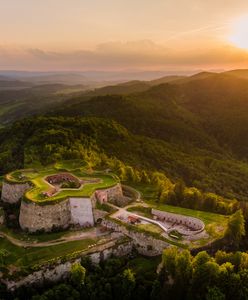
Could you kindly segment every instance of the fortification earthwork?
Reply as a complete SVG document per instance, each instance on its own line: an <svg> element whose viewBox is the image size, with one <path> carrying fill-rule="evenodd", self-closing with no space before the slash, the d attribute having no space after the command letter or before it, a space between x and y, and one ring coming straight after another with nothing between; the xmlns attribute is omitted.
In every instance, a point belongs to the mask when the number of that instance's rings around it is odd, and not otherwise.
<svg viewBox="0 0 248 300"><path fill-rule="evenodd" d="M72 229L76 232L75 236L71 235L69 241L93 238L94 244L83 249L74 256L67 259L68 263L66 269L67 274L71 264L77 258L89 254L93 262L98 262L100 257L108 258L111 253L118 256L127 255L134 247L141 255L152 256L160 255L164 248L174 245L181 247L186 247L188 242L206 237L205 224L198 218L162 211L150 206L150 212L148 216L135 211L136 207L146 208L147 204L143 202L138 191L130 187L121 184L119 178L109 170L103 171L87 171L83 168L60 168L53 166L48 168L19 170L8 174L3 179L1 199L3 204L19 206L19 224L22 231L34 234L57 231ZM46 269L44 265L38 268L39 272L30 273L29 280L22 277L15 280L2 276L6 284L12 289L24 284L31 283L35 281L39 282L52 274L45 275ZM0 237L5 238L16 245L26 247L37 247L32 243L23 242L14 239L5 232L0 230ZM53 276L57 278L65 276L65 265L61 265L61 259L57 258L55 264L53 259L54 270L61 270L60 275ZM55 244L66 243L66 238L43 244L47 247ZM4 210L1 211L0 225L4 223ZM177 238L183 236L183 242ZM175 231L180 235L174 235ZM49 270L53 270L52 265Z"/></svg>

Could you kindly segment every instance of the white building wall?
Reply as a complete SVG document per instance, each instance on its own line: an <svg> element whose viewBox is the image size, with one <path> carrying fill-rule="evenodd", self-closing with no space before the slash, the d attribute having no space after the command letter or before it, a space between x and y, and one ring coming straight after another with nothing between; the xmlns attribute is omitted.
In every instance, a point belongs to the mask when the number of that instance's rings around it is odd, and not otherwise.
<svg viewBox="0 0 248 300"><path fill-rule="evenodd" d="M71 222L73 225L88 226L94 226L94 221L92 208L92 204L90 198L78 198L74 197L76 198L69 198L70 207L71 213Z"/></svg>

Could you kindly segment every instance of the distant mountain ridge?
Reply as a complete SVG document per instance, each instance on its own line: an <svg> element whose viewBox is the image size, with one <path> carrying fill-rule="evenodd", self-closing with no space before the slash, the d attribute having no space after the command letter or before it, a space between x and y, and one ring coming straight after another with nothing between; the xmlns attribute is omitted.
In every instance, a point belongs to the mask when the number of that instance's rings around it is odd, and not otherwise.
<svg viewBox="0 0 248 300"><path fill-rule="evenodd" d="M224 73L200 73L184 79L178 84L178 80L150 87L148 82L136 82L115 87L108 87L90 92L91 98L85 98L84 94L74 99L71 99L63 104L55 113L65 115L95 116L115 119L135 133L149 135L156 138L162 138L168 141L172 141L179 142L185 139L200 145L205 145L209 138L218 140L217 145L218 143L221 147L228 142L230 152L233 151L237 154L248 158L248 140L244 138L246 133L248 137L248 112L248 80ZM137 91L129 90L130 86L136 88L137 86L145 88L143 91ZM227 123L233 124L229 131L225 131L225 127L229 127ZM243 138L242 146L238 140L241 134ZM228 137L230 131L232 134L232 138ZM246 127L240 126L241 121ZM124 93L126 87L128 93ZM116 96L111 96L111 94L116 94ZM205 135L205 139L200 138Z"/></svg>

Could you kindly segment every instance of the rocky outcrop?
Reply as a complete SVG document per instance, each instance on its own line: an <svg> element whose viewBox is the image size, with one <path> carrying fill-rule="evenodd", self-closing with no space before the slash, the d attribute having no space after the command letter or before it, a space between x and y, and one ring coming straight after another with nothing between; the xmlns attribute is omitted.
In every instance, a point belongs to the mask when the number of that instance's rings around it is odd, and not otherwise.
<svg viewBox="0 0 248 300"><path fill-rule="evenodd" d="M70 207L68 199L61 202L55 204L45 205L40 205L36 203L32 202L28 202L22 201L21 205L20 212L19 222L22 229L31 232L40 231L38 230L46 231L50 231L54 228L66 228L70 225L71 217Z"/></svg>
<svg viewBox="0 0 248 300"><path fill-rule="evenodd" d="M71 266L75 263L80 262L80 258L71 262L69 261L65 263L56 265L52 268L45 268L28 275L20 279L15 281L13 280L2 280L2 281L6 286L8 290L13 291L21 287L22 286L37 285L41 285L46 282L57 282L64 279L68 278L69 274L70 274Z"/></svg>
<svg viewBox="0 0 248 300"><path fill-rule="evenodd" d="M107 194L108 200L109 201L114 200L119 197L123 196L123 194L121 184L120 185L119 183L114 186L110 188L104 189Z"/></svg>
<svg viewBox="0 0 248 300"><path fill-rule="evenodd" d="M5 202L12 204L19 202L22 197L27 190L30 189L30 184L28 183L10 183L6 181L3 181L1 199L4 203Z"/></svg>
<svg viewBox="0 0 248 300"><path fill-rule="evenodd" d="M98 264L101 262L99 261L104 261L108 259L112 256L121 257L121 256L125 256L131 253L132 249L133 249L133 245L132 241L126 241L128 242L118 244L118 243L113 246L114 247L109 247L105 249L100 252L96 252L91 254L89 254L89 256L93 264Z"/></svg>

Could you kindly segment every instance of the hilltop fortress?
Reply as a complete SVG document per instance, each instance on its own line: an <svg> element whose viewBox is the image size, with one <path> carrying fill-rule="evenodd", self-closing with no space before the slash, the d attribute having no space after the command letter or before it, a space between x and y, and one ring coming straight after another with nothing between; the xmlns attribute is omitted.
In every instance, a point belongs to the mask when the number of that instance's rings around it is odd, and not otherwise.
<svg viewBox="0 0 248 300"><path fill-rule="evenodd" d="M104 215L104 211L97 209L97 203L100 205L108 201L114 202L123 197L122 187L118 179L113 175L100 172L96 172L92 174L87 174L80 170L63 172L53 169L45 171L27 170L16 171L5 176L2 189L2 194L1 198L3 202L11 204L20 203L19 223L21 228L26 231L31 232L41 231L48 232L57 229L65 229L69 227L91 227Z"/></svg>

